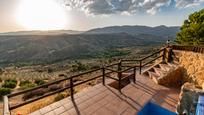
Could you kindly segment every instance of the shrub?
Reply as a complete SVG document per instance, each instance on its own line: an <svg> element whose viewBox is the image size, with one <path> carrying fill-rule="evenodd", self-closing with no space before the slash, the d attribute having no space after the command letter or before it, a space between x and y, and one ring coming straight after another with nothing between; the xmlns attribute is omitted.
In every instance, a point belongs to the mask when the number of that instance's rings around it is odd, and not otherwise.
<svg viewBox="0 0 204 115"><path fill-rule="evenodd" d="M52 73L53 71L53 69L52 68L48 68L47 71L48 73Z"/></svg>
<svg viewBox="0 0 204 115"><path fill-rule="evenodd" d="M28 80L24 80L26 81L21 81L20 84L20 86L24 86L24 85L32 83Z"/></svg>
<svg viewBox="0 0 204 115"><path fill-rule="evenodd" d="M27 93L23 95L23 100L27 100L36 96L40 96L46 94L44 93L48 92L48 90L43 88L41 88L36 90L35 90Z"/></svg>
<svg viewBox="0 0 204 115"><path fill-rule="evenodd" d="M45 81L40 79L36 79L35 82L37 85L41 85L45 83Z"/></svg>
<svg viewBox="0 0 204 115"><path fill-rule="evenodd" d="M9 88L0 88L0 96L3 96L11 93L11 89Z"/></svg>
<svg viewBox="0 0 204 115"><path fill-rule="evenodd" d="M33 93L34 92L28 92L24 94L22 98L23 98L24 101L31 98L35 96Z"/></svg>
<svg viewBox="0 0 204 115"><path fill-rule="evenodd" d="M32 91L34 95L35 94L36 96L40 96L43 95L48 92L48 90L44 88L42 88Z"/></svg>
<svg viewBox="0 0 204 115"><path fill-rule="evenodd" d="M10 81L5 81L5 82L2 86L2 87L7 88L15 88L17 83Z"/></svg>
<svg viewBox="0 0 204 115"><path fill-rule="evenodd" d="M89 68L89 66L81 63L82 62L75 61L75 63L76 64L72 65L72 72L83 71L90 69Z"/></svg>
<svg viewBox="0 0 204 115"><path fill-rule="evenodd" d="M3 70L4 69L0 68L0 75L3 74Z"/></svg>
<svg viewBox="0 0 204 115"><path fill-rule="evenodd" d="M15 79L7 79L9 80L5 80L5 82L13 82L17 84L17 80Z"/></svg>
<svg viewBox="0 0 204 115"><path fill-rule="evenodd" d="M57 76L62 77L66 76L64 75L66 74L60 74Z"/></svg>
<svg viewBox="0 0 204 115"><path fill-rule="evenodd" d="M36 86L36 84L29 82L31 83L26 83L22 85L21 84L21 89L24 89L22 90L32 88Z"/></svg>
<svg viewBox="0 0 204 115"><path fill-rule="evenodd" d="M61 88L62 88L62 86L57 84L53 84L55 85L52 85L48 87L49 91L55 91Z"/></svg>
<svg viewBox="0 0 204 115"><path fill-rule="evenodd" d="M65 98L65 96L61 93L57 95L54 100L55 102L58 101L59 101Z"/></svg>

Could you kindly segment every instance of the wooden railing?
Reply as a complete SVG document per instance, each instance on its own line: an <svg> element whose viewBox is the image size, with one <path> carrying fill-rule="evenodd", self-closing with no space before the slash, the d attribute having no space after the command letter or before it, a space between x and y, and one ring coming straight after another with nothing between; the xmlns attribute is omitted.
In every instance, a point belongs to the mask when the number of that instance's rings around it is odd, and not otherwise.
<svg viewBox="0 0 204 115"><path fill-rule="evenodd" d="M10 111L17 108L44 98L64 91L69 89L71 94L70 95L73 100L74 96L74 89L75 87L80 85L91 81L100 78L102 78L102 84L105 85L106 78L109 78L114 80L118 82L118 89L121 93L121 83L124 78L123 73L129 73L129 75L125 77L125 78L130 77L132 77L135 84L136 80L136 68L139 67L140 74L141 74L142 68L148 64L162 57L164 61L165 55L165 48L164 48L147 56L141 59L137 60L120 60L119 62L96 69L85 72L75 75L69 77L67 76L58 80L43 84L34 88L29 89L17 92L4 96L3 101L4 99L4 103L3 114L6 115L10 115ZM46 88L54 84L58 84L62 82L67 82L70 84L51 92L43 94L43 95L30 99L14 105L10 105L9 100L11 98L28 93L29 92L43 88ZM75 78L92 73L98 71L102 74L89 79L75 83L74 80ZM139 62L139 65L137 64L131 66L122 64L125 62L135 62L133 61ZM114 77L110 75L114 73L118 74ZM159 53L159 56L154 57L152 56L158 55ZM146 59L151 58L152 58L150 61ZM115 68L112 67L116 66L115 67Z"/></svg>
<svg viewBox="0 0 204 115"><path fill-rule="evenodd" d="M136 82L136 68L139 68L139 72L141 75L143 67L145 67L147 65L160 58L162 58L162 60L165 60L166 56L166 48L164 48L151 54L141 59L123 59L116 63L96 69L85 72L75 75L69 77L67 76L58 80L43 84L34 88L29 89L10 94L3 97L3 106L4 104L3 111L3 115L9 115L11 114L10 111L17 108L33 102L41 99L58 93L69 89L71 94L71 98L74 98L74 89L75 87L80 85L91 81L100 78L102 78L102 84L105 85L106 78L109 78L114 80L118 82L119 91L121 91L121 83L124 78L123 77L123 73L131 73L125 77L134 76L133 79L134 82ZM43 88L45 88L54 84L56 84L66 81L69 83L69 84L55 91L50 92L46 94L30 99L14 105L10 105L9 100L9 99L14 97L17 96L25 94L29 92ZM172 45L171 47L172 49L181 50L193 51L197 52L204 53L204 48L202 47L188 46L184 46ZM101 71L101 75L96 76L92 78L79 82L75 83L74 80L75 78L92 73L97 71ZM116 78L110 75L114 73L118 74L117 75ZM126 62L132 63L132 65L125 65ZM110 68L113 67L116 66L116 71L115 68ZM137 62L137 64L134 64L134 62Z"/></svg>
<svg viewBox="0 0 204 115"><path fill-rule="evenodd" d="M145 57L141 59L134 60L133 58L133 60L129 59L131 60L125 59L120 61L125 62L138 62L140 63L133 66L139 67L139 71L141 75L142 71L142 68L156 60L162 57L162 60L166 60L165 59L166 48L162 48L162 49L153 53L152 54ZM154 57L152 56L158 55L159 53L159 56ZM154 58L153 59L149 60L146 59L149 59L150 58ZM128 65L127 65L125 66L130 66ZM148 61L144 61L146 60L147 60Z"/></svg>
<svg viewBox="0 0 204 115"><path fill-rule="evenodd" d="M75 87L85 83L89 82L98 78L102 78L102 84L105 85L105 80L106 78L110 78L115 80L118 81L119 87L119 91L121 91L121 82L123 78L122 77L122 73L127 72L127 71L132 69L132 74L129 75L134 76L134 83L135 81L136 71L136 67L131 67L123 69L122 68L121 62L119 62L106 66L96 69L85 72L75 75L68 77L67 77L41 85L34 88L29 89L21 91L4 96L3 101L4 99L4 105L3 114L6 115L10 115L10 111L25 105L36 101L41 99L64 91L69 89L71 94L70 93L71 98L74 98L74 89ZM37 90L42 88L46 88L54 84L58 84L65 81L70 83L69 84L69 85L64 86L64 87L59 89L52 92L47 93L43 95L30 99L14 105L10 105L9 100L11 98L28 93L32 91ZM74 82L74 78L89 74L97 71L101 71L101 75L96 76L87 80L82 81L77 83ZM117 73L117 78L111 77L113 76L109 75L113 73ZM114 66L117 66L118 70L115 70L109 68Z"/></svg>
<svg viewBox="0 0 204 115"><path fill-rule="evenodd" d="M187 45L189 46L185 45L172 45L171 48L175 50L177 50L190 51L200 53L204 53L204 44L203 46L199 46Z"/></svg>
<svg viewBox="0 0 204 115"><path fill-rule="evenodd" d="M118 66L117 70L112 69L108 68L113 66L108 66L104 68L103 67L104 71L107 70L112 72L110 73L117 73L117 78L116 78L109 76L105 75L105 77L118 81L118 89L121 93L121 83L123 79L129 77L127 78L132 77L133 78L133 82L136 83L136 66L127 67L124 69L122 68L126 66L122 66L122 61L121 61L117 64ZM123 73L129 73L129 75L124 77L123 78Z"/></svg>

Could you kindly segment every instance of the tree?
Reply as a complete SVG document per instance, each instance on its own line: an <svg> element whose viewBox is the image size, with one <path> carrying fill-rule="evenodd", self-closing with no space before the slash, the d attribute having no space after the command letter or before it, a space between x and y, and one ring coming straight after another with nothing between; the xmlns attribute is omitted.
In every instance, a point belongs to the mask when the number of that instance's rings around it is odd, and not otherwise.
<svg viewBox="0 0 204 115"><path fill-rule="evenodd" d="M189 44L198 45L203 45L204 43L204 9L201 10L197 12L192 13L194 14L190 14L188 19L184 21L184 22L181 28L180 27L180 31L181 32L177 33L176 42L180 44L184 44L191 45Z"/></svg>

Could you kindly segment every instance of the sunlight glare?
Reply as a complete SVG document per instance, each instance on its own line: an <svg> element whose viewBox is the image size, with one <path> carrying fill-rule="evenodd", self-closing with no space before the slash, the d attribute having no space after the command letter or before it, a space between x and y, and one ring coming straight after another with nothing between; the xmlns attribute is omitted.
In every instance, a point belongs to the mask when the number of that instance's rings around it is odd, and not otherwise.
<svg viewBox="0 0 204 115"><path fill-rule="evenodd" d="M54 30L63 29L67 23L69 21L66 19L66 15L64 10L59 4L52 0L21 0L18 8L16 14L16 18L18 23L24 27L30 30Z"/></svg>

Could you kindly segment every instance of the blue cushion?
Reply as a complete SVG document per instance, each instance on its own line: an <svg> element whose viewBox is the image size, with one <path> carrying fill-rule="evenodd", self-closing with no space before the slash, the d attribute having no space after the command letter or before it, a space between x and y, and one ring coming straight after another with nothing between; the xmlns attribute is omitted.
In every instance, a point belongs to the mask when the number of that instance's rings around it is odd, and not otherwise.
<svg viewBox="0 0 204 115"><path fill-rule="evenodd" d="M166 109L161 107L158 105L151 102L148 102L138 113L138 115L177 115L177 114Z"/></svg>
<svg viewBox="0 0 204 115"><path fill-rule="evenodd" d="M196 110L196 115L204 115L204 96L199 96L198 102Z"/></svg>

